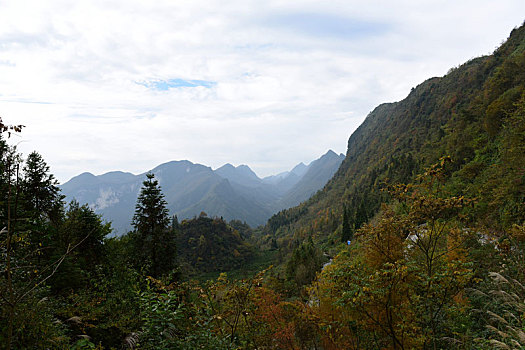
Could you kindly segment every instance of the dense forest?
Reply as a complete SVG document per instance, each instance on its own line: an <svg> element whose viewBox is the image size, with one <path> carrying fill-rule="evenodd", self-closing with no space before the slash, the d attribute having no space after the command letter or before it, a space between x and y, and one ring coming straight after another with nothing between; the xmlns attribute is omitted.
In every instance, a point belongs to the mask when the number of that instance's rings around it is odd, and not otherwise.
<svg viewBox="0 0 525 350"><path fill-rule="evenodd" d="M523 349L525 343L525 26L519 27L491 56L479 57L449 71L444 77L430 79L413 89L404 101L377 106L349 139L346 158L331 181L305 203L274 215L265 226L253 229L241 221L226 222L221 218L210 218L205 214L180 222L169 215L162 190L154 174L148 174L137 199L130 233L110 238L111 224L103 221L90 207L74 201L66 204L48 165L37 151L24 158L10 142L25 127L0 123L0 346L7 349L463 349Z"/></svg>

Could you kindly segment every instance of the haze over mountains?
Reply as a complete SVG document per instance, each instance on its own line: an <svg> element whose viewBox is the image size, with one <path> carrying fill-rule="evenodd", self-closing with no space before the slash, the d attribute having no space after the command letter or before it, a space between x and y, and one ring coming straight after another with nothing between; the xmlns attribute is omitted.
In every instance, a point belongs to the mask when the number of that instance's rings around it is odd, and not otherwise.
<svg viewBox="0 0 525 350"><path fill-rule="evenodd" d="M290 171L261 179L246 165L235 166L226 164L215 170L200 164L195 164L187 160L166 162L150 170L159 181L166 199L170 213L181 219L197 216L203 211L210 216L222 217L227 220L237 219L246 222L252 226L264 224L268 218L280 210L294 206L309 198L313 194L324 186L337 170L345 157L330 150L321 157L307 165L300 163ZM81 204L86 203L106 220L111 221L116 234L122 234L130 229L137 197L146 173L136 175L124 172L115 171L97 176L87 172L73 178L61 186L67 201L75 199Z"/></svg>

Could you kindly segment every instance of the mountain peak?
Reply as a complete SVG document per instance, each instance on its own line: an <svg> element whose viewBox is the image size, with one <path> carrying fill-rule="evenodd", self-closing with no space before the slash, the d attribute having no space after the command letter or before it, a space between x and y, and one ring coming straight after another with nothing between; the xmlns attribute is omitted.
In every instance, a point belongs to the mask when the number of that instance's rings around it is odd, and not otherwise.
<svg viewBox="0 0 525 350"><path fill-rule="evenodd" d="M68 181L66 183L76 184L77 183L91 183L95 181L96 181L96 176L93 174L89 172L85 172L73 177Z"/></svg>
<svg viewBox="0 0 525 350"><path fill-rule="evenodd" d="M304 175L306 172L308 168L309 167L302 162L298 164L289 172L296 175L300 177Z"/></svg>
<svg viewBox="0 0 525 350"><path fill-rule="evenodd" d="M134 180L135 179L135 175L131 174L133 173L118 171L112 171L98 176L98 179L101 181L113 183L122 183Z"/></svg>
<svg viewBox="0 0 525 350"><path fill-rule="evenodd" d="M80 174L72 178L72 179L79 178L91 178L95 177L95 175L89 172L84 172Z"/></svg>
<svg viewBox="0 0 525 350"><path fill-rule="evenodd" d="M222 169L224 170L225 169L235 169L235 168L232 164L228 163L225 164L215 170L216 171L218 171Z"/></svg>
<svg viewBox="0 0 525 350"><path fill-rule="evenodd" d="M247 165L242 164L236 167L237 170L250 176L251 177L259 179L259 178L253 170Z"/></svg>
<svg viewBox="0 0 525 350"><path fill-rule="evenodd" d="M250 187L258 185L261 183L261 179L246 165L240 165L236 167L229 163L228 163L213 171L217 174L223 178L236 183L246 186L250 186Z"/></svg>
<svg viewBox="0 0 525 350"><path fill-rule="evenodd" d="M342 153L340 154L339 155L332 150L330 148L324 155L320 157L321 159L332 158L340 158L345 156Z"/></svg>
<svg viewBox="0 0 525 350"><path fill-rule="evenodd" d="M337 155L334 151L330 150L319 158L313 161L307 166L301 163L296 166L292 172L296 171L303 172L300 178L296 183L281 200L282 207L292 207L306 200L318 190L322 188L338 169L344 158L344 155Z"/></svg>

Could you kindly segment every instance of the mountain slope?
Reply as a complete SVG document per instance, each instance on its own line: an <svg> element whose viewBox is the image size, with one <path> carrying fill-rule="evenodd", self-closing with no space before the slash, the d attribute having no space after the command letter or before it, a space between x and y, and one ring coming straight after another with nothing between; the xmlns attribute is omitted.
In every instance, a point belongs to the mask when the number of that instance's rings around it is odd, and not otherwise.
<svg viewBox="0 0 525 350"><path fill-rule="evenodd" d="M222 217L228 221L240 218L251 225L260 225L272 214L269 210L258 203L250 200L237 193L227 180L223 179L222 181L210 188L208 192L197 202L179 212L179 215L184 218L198 216L201 211L208 213L213 216Z"/></svg>
<svg viewBox="0 0 525 350"><path fill-rule="evenodd" d="M324 188L302 205L280 212L269 220L266 231L288 240L314 235L324 241L337 242L335 230L341 223L343 204L348 208L351 222L357 228L376 213L381 203L387 199L381 189L385 183L411 182L415 176L443 156L450 156L455 163L450 175L452 179L448 185L453 193L483 198L486 205L477 207L477 220L489 220L493 223L518 222L523 209L523 197L513 186L523 187L523 179L518 180L514 186L502 184L509 208L505 214L491 203L503 194L495 196L492 183L504 181L492 174L490 169L505 163L502 158L506 132L510 132L509 120L525 90L525 30L523 26L512 31L510 38L491 55L474 59L452 70L445 77L429 79L413 89L405 99L399 102L382 104L373 110L358 129L349 138L346 158L337 172ZM499 198L499 204L506 202Z"/></svg>
<svg viewBox="0 0 525 350"><path fill-rule="evenodd" d="M288 208L297 205L311 197L314 193L323 187L327 181L326 179L330 179L338 169L345 157L343 154L338 155L331 150L320 158L314 161L307 167L295 168L291 172L291 174L301 174L302 176L298 182L289 190L287 192L280 201L279 206L282 208Z"/></svg>

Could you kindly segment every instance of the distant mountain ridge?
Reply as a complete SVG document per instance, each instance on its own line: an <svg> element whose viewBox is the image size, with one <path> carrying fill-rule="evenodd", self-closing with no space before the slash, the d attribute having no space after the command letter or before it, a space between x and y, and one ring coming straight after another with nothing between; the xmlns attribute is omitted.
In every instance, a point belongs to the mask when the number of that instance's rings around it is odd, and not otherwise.
<svg viewBox="0 0 525 350"><path fill-rule="evenodd" d="M246 165L234 166L228 163L215 170L209 167L186 160L166 162L150 170L159 181L166 199L171 215L176 215L181 219L197 216L203 211L210 216L222 217L226 220L238 219L254 226L264 224L268 218L280 210L300 203L322 188L337 170L344 158L343 154L338 155L330 150L320 158L307 165L300 163L290 171L261 179ZM74 177L60 187L67 201L75 199L81 204L86 203L106 220L111 221L117 234L122 234L130 229L137 197L147 172L137 175L119 171L113 171L97 176L86 172Z"/></svg>

